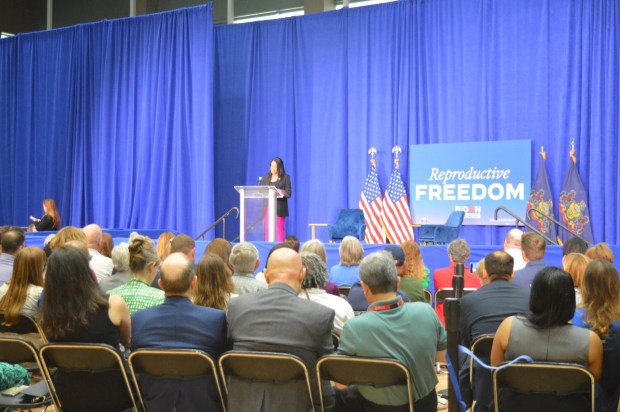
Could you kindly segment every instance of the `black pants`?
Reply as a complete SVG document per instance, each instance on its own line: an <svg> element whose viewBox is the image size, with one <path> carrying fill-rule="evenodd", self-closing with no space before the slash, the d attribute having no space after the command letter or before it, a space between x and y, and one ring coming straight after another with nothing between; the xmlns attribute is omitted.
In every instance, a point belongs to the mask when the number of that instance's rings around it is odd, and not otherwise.
<svg viewBox="0 0 620 412"><path fill-rule="evenodd" d="M336 390L336 412L377 412L381 411L388 412L409 412L409 404L395 406L381 405L377 404L366 399L361 395L356 385L352 385L342 390ZM414 408L415 412L437 412L437 396L434 388L433 391L424 397L414 401Z"/></svg>

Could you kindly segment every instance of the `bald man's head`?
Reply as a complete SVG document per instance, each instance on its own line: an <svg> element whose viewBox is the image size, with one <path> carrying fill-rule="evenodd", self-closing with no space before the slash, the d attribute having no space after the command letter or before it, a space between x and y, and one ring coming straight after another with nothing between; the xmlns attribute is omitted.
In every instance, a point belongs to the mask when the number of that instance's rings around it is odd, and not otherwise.
<svg viewBox="0 0 620 412"><path fill-rule="evenodd" d="M300 255L294 250L287 248L283 248L274 251L269 258L265 272L265 277L268 284L280 282L288 284L299 293L305 276L305 272Z"/></svg>
<svg viewBox="0 0 620 412"><path fill-rule="evenodd" d="M102 230L100 226L96 224L90 224L82 228L85 234L87 239L87 243L89 248L99 250L101 244L102 236Z"/></svg>
<svg viewBox="0 0 620 412"><path fill-rule="evenodd" d="M504 243L504 250L509 249L521 249L521 241L523 233L520 229L514 228L509 231L506 235Z"/></svg>
<svg viewBox="0 0 620 412"><path fill-rule="evenodd" d="M180 252L176 252L169 255L163 262L161 266L159 285L166 293L166 295L183 295L187 293L192 286L195 278L195 270L192 262L188 259L186 255Z"/></svg>

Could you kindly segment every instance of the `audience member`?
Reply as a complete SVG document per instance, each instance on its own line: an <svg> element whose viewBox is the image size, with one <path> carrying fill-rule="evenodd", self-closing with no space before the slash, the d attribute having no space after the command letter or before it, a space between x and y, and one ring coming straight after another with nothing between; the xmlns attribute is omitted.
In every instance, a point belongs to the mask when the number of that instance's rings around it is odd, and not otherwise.
<svg viewBox="0 0 620 412"><path fill-rule="evenodd" d="M588 328L595 332L603 341L607 336L609 324L614 321L620 319L620 279L617 271L613 265L605 260L592 260L587 266L585 270L582 286L582 305L576 310L572 319L573 325L584 328Z"/></svg>
<svg viewBox="0 0 620 412"><path fill-rule="evenodd" d="M513 282L518 285L529 288L535 275L542 269L547 266L543 259L544 259L546 248L546 244L544 238L533 232L523 233L522 240L522 254L526 264L523 269L515 271Z"/></svg>
<svg viewBox="0 0 620 412"><path fill-rule="evenodd" d="M580 306L582 301L581 290L585 269L591 260L586 255L578 253L569 253L563 257L562 261L563 269L572 277L575 288L576 305Z"/></svg>
<svg viewBox="0 0 620 412"><path fill-rule="evenodd" d="M523 257L521 244L523 232L519 229L516 228L509 230L505 237L504 244L504 249L507 253L513 257L514 261L514 271L519 270L524 268L526 264Z"/></svg>
<svg viewBox="0 0 620 412"><path fill-rule="evenodd" d="M350 286L359 281L359 265L364 255L364 251L360 242L356 237L350 236L345 236L339 247L340 263L331 267L329 274L329 280L339 286Z"/></svg>
<svg viewBox="0 0 620 412"><path fill-rule="evenodd" d="M83 253L73 246L66 245L60 247L54 251L48 260L45 278L45 294L40 312L40 323L47 338L53 342L105 343L118 349L120 343L127 347L130 347L131 323L127 303L117 296L104 297L99 291L97 285L91 275L88 260Z"/></svg>
<svg viewBox="0 0 620 412"><path fill-rule="evenodd" d="M39 232L43 231L56 230L60 227L60 217L58 211L57 206L54 200L50 198L43 200L43 207L44 215L39 219L31 215L29 219L33 221L34 231Z"/></svg>
<svg viewBox="0 0 620 412"><path fill-rule="evenodd" d="M481 286L483 286L489 283L488 275L486 271L485 263L485 259L483 257L477 264L475 268L474 272L478 277L480 281Z"/></svg>
<svg viewBox="0 0 620 412"><path fill-rule="evenodd" d="M130 239L129 248L129 266L132 274L130 280L126 283L113 289L109 290L108 294L117 295L123 298L127 304L130 313L133 314L139 310L159 305L164 302L164 291L150 286L157 273L160 264L159 257L154 248L152 240L147 236L138 235Z"/></svg>
<svg viewBox="0 0 620 412"><path fill-rule="evenodd" d="M412 267L407 267L405 263L407 260L404 250L400 245L389 245L384 249L392 255L397 269L397 274L400 281L399 288L406 293L409 301L412 302L427 302L423 285L421 280L412 276L414 272ZM421 257L419 253L419 248L414 242L410 242L409 248L415 253L415 248L417 247L417 253L421 261Z"/></svg>
<svg viewBox="0 0 620 412"><path fill-rule="evenodd" d="M538 361L565 362L576 363L588 368L598 381L601 375L602 361L602 342L595 333L569 324L575 310L574 284L570 276L560 268L546 267L537 273L532 282L529 305L531 313L508 317L499 326L494 339L491 357L491 365L496 366L507 360L511 360L521 355L527 355Z"/></svg>
<svg viewBox="0 0 620 412"><path fill-rule="evenodd" d="M502 321L509 316L528 312L530 293L529 289L512 284L513 272L514 265L512 256L503 250L490 252L484 259L483 283L488 283L479 289L462 297L461 302L460 331L460 344L469 348L475 339L484 334L494 334ZM468 357L460 357L460 382L464 397L471 392L473 397L476 401L476 411L484 411L491 410L493 398L491 373L475 365L475 379L471 388L469 382L469 364ZM490 362L488 358L482 360L486 363ZM471 403L471 399L467 399L467 404Z"/></svg>
<svg viewBox="0 0 620 412"><path fill-rule="evenodd" d="M233 247L229 260L233 268L232 280L235 286L235 292L239 295L256 292L267 289L267 284L254 277L254 272L258 267L260 263L259 254L255 246L248 242L241 242Z"/></svg>
<svg viewBox="0 0 620 412"><path fill-rule="evenodd" d="M195 275L193 262L183 252L171 253L161 266L160 288L164 290L166 297L163 304L136 312L132 317L132 350L147 348L174 348L195 349L207 352L215 361L226 349L227 324L225 313L220 310L193 305L189 298L189 292L196 287L197 279ZM215 382L212 377L205 377L185 380L138 375L138 379L147 411L196 411L200 410L217 411L222 410Z"/></svg>
<svg viewBox="0 0 620 412"><path fill-rule="evenodd" d="M620 320L615 320L609 324L608 333L603 345L603 359L602 374L600 382L600 386L601 390L597 392L597 407L604 412L615 412L620 399Z"/></svg>
<svg viewBox="0 0 620 412"><path fill-rule="evenodd" d="M185 234L179 234L173 238L170 248L170 253L182 253L188 257L193 264L195 261L195 241L189 236Z"/></svg>
<svg viewBox="0 0 620 412"><path fill-rule="evenodd" d="M87 239L87 243L90 259L89 263L96 276L98 281L111 276L114 266L111 258L105 256L100 253L103 244L102 231L98 225L94 224L90 224L83 228L85 234Z"/></svg>
<svg viewBox="0 0 620 412"><path fill-rule="evenodd" d="M9 283L4 284L0 288L0 312L4 312L5 320L4 325L10 326L19 323L19 315L28 316L35 319L39 311L37 303L43 289L43 272L46 261L46 256L42 249L35 247L28 247L20 250L15 257L12 276Z"/></svg>
<svg viewBox="0 0 620 412"><path fill-rule="evenodd" d="M205 253L197 265L197 284L193 294L193 303L197 305L209 307L217 309L226 310L228 303L232 297L236 297L238 295L233 293L235 287L228 269L226 265L219 256L213 253Z"/></svg>
<svg viewBox="0 0 620 412"><path fill-rule="evenodd" d="M107 293L110 290L127 283L131 276L129 261L129 246L127 242L123 242L114 247L111 254L114 267L114 270L112 275L104 279L99 282L99 288L103 293Z"/></svg>
<svg viewBox="0 0 620 412"><path fill-rule="evenodd" d="M424 264L421 254L420 248L418 244L411 240L407 240L401 244L405 257L404 266L405 266L403 278L412 278L419 281L424 289L428 289L430 283L429 274L430 276L430 271Z"/></svg>
<svg viewBox="0 0 620 412"><path fill-rule="evenodd" d="M230 272L232 275L233 268L229 261L232 247L231 243L227 240L223 238L214 238L205 248L203 254L209 253L213 253L217 255L224 261Z"/></svg>
<svg viewBox="0 0 620 412"><path fill-rule="evenodd" d="M14 230L16 229L7 231L3 234L0 243L2 246L2 254L0 254L0 286L1 286L10 281L13 271L15 257L20 250L22 250L25 245L25 236L23 230Z"/></svg>
<svg viewBox="0 0 620 412"><path fill-rule="evenodd" d="M585 254L588 248L588 243L584 240L580 238L575 237L571 237L570 239L566 241L563 245L562 251L564 256L570 253L576 253Z"/></svg>
<svg viewBox="0 0 620 412"><path fill-rule="evenodd" d="M284 243L288 244L291 248L297 252L299 252L300 247L300 243L298 238L294 235L287 235L284 240Z"/></svg>
<svg viewBox="0 0 620 412"><path fill-rule="evenodd" d="M327 261L326 252L325 248L322 242L318 239L312 239L312 240L305 242L301 247L300 251L303 252L315 253L319 256L324 264L327 265ZM327 293L337 296L340 296L339 286L327 279L323 288Z"/></svg>
<svg viewBox="0 0 620 412"><path fill-rule="evenodd" d="M58 231L55 237L51 240L49 244L52 251L64 245L68 242L72 240L77 240L87 244L87 238L85 233L82 229L72 226L66 226Z"/></svg>
<svg viewBox="0 0 620 412"><path fill-rule="evenodd" d="M457 263L464 263L464 287L476 289L480 287L480 282L477 276L472 274L469 269L465 264L470 256L470 248L467 242L463 239L456 239L448 245L447 251L450 262L450 266L445 268L436 269L433 274L434 289L437 291L443 288L452 288L453 284L452 280L454 276ZM442 325L445 325L443 303L436 304L436 312Z"/></svg>
<svg viewBox="0 0 620 412"><path fill-rule="evenodd" d="M168 231L160 234L157 241L157 252L161 261L165 260L170 254L171 243L175 236L173 232Z"/></svg>
<svg viewBox="0 0 620 412"><path fill-rule="evenodd" d="M114 247L114 243L112 237L109 233L105 232L103 233L102 234L102 243L100 253L104 256L110 258L112 258L111 253Z"/></svg>
<svg viewBox="0 0 620 412"><path fill-rule="evenodd" d="M437 412L437 399L435 387L438 382L435 370L435 362L446 348L446 333L430 305L421 302L405 304L397 294L398 277L392 256L385 252L377 252L369 255L360 264L360 276L364 293L370 303L369 312L348 321L345 325L338 349L339 354L353 356L396 359L406 365L412 377L414 403L413 408L416 412ZM405 385L386 388L367 386L350 386L346 389L337 391L337 410L346 411L378 410L401 411L409 411L407 389Z"/></svg>
<svg viewBox="0 0 620 412"><path fill-rule="evenodd" d="M584 254L592 260L596 260L596 259L608 261L608 262L613 264L614 256L613 252L607 243L603 242L590 247Z"/></svg>
<svg viewBox="0 0 620 412"><path fill-rule="evenodd" d="M294 354L302 358L307 366L314 386L316 379L315 366L318 358L333 351L331 332L333 328L334 311L318 303L297 298L306 273L299 254L289 248L282 248L273 252L268 259L265 275L270 288L264 291L242 295L230 301L228 311L229 339L233 342L233 350L282 352ZM304 382L291 382L275 385L268 382L248 382L232 377L229 384L228 410L233 412L240 411L306 411L312 409L312 405L305 395L306 391ZM322 382L324 400L329 410L333 408L333 389L328 382ZM319 409L318 387L313 387L315 409Z"/></svg>
<svg viewBox="0 0 620 412"><path fill-rule="evenodd" d="M299 297L319 303L335 311L334 324L333 332L340 335L346 321L354 317L354 312L350 304L344 299L339 296L335 296L327 293L323 288L327 280L327 269L324 263L318 255L308 252L301 252L302 264L306 270L306 274Z"/></svg>
<svg viewBox="0 0 620 412"><path fill-rule="evenodd" d="M365 294L362 286L361 281L359 281L352 285L350 289L347 297L347 301L352 307L355 312L364 312L368 310L369 303ZM408 303L409 299L406 293L398 288L397 295L401 297L404 302ZM399 277L399 285L401 279Z"/></svg>

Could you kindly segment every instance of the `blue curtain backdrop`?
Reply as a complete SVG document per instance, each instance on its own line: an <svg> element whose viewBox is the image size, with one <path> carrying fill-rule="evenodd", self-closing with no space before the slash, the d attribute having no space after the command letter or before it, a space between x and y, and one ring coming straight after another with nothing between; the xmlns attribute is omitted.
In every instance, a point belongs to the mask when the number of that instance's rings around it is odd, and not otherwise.
<svg viewBox="0 0 620 412"><path fill-rule="evenodd" d="M370 146L378 148L378 168L383 189L392 170L391 146L398 144L403 148L401 171L408 185L408 148L410 144L527 139L532 139L532 177L538 169L540 145L548 154L547 166L556 202L568 162L571 139L575 140L580 173L588 192L595 241L618 242L620 216L618 182L620 175L618 162L620 133L620 4L615 0L405 0L393 3L268 22L215 27L215 143L216 163L215 192L217 216L239 202L233 184L255 184L273 156L282 156L294 186L286 232L309 238L308 222L333 222L340 208L356 207L369 166L367 151ZM461 234L473 244L502 244L505 228L465 226Z"/></svg>
<svg viewBox="0 0 620 412"><path fill-rule="evenodd" d="M64 225L83 225L94 221L104 227L165 228L196 234L213 221L213 33L211 9L210 5L135 18L106 21L39 33L20 35L0 41L0 162L4 168L0 180L0 224L27 224L29 214L40 215L42 199L49 197L56 199Z"/></svg>

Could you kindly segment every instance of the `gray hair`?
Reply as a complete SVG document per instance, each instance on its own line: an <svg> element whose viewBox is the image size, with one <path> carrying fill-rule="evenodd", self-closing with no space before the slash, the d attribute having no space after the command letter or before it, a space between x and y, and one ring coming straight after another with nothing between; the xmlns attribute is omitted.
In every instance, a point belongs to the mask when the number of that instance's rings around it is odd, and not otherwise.
<svg viewBox="0 0 620 412"><path fill-rule="evenodd" d="M306 268L306 275L303 284L303 288L307 289L314 288L323 288L327 281L327 269L325 264L319 255L311 252L301 252L300 254L303 266Z"/></svg>
<svg viewBox="0 0 620 412"><path fill-rule="evenodd" d="M326 255L326 251L324 246L322 242L318 239L314 239L304 243L301 247L300 252L308 252L317 254L325 264L327 262Z"/></svg>
<svg viewBox="0 0 620 412"><path fill-rule="evenodd" d="M465 263L468 259L470 255L470 248L467 242L463 239L456 239L450 243L447 250L448 254L452 257L453 262L458 263Z"/></svg>
<svg viewBox="0 0 620 412"><path fill-rule="evenodd" d="M230 254L229 261L232 266L235 273L240 274L253 273L256 268L256 263L259 258L259 254L257 248L249 242L241 242L233 247Z"/></svg>
<svg viewBox="0 0 620 412"><path fill-rule="evenodd" d="M372 293L384 293L397 291L398 279L397 272L393 257L389 252L383 251L379 251L371 254L364 258L360 264L359 273L360 278L370 289Z"/></svg>
<svg viewBox="0 0 620 412"><path fill-rule="evenodd" d="M129 252L128 243L123 242L118 245L114 247L111 253L111 257L115 268L117 272L128 272L130 267L129 264Z"/></svg>

